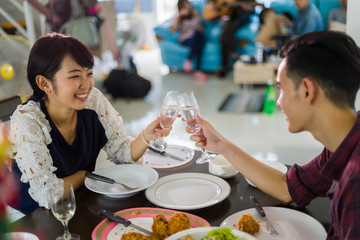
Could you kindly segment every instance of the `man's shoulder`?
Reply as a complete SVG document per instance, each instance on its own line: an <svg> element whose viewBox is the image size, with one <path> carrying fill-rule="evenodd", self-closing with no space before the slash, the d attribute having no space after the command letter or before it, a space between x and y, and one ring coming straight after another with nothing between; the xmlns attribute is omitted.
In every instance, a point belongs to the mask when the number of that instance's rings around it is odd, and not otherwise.
<svg viewBox="0 0 360 240"><path fill-rule="evenodd" d="M317 8L315 4L310 2L309 4L309 8L308 8L311 13L313 14L317 14L321 16L320 10Z"/></svg>
<svg viewBox="0 0 360 240"><path fill-rule="evenodd" d="M310 21L312 21L313 27L316 28L312 30L314 31L323 30L323 22L321 14L317 7L312 3L309 4L311 4L309 8L307 9L309 9L306 14L306 18Z"/></svg>

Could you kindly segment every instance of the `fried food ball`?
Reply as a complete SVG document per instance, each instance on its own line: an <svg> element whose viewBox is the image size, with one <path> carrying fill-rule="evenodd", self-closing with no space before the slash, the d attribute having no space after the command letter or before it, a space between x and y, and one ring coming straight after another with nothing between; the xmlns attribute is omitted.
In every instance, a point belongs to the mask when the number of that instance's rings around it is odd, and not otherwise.
<svg viewBox="0 0 360 240"><path fill-rule="evenodd" d="M238 229L242 231L246 232L253 235L254 234L258 232L259 232L260 226L259 221L256 221L251 214L247 213L244 213L239 219L237 225Z"/></svg>
<svg viewBox="0 0 360 240"><path fill-rule="evenodd" d="M169 222L169 235L188 229L190 229L190 221L188 217L185 213L175 213L175 214L171 216L168 222Z"/></svg>
<svg viewBox="0 0 360 240"><path fill-rule="evenodd" d="M154 221L152 226L152 230L153 234L154 235L158 236L160 239L164 239L169 236L169 224L168 222L163 214L159 214L153 219Z"/></svg>

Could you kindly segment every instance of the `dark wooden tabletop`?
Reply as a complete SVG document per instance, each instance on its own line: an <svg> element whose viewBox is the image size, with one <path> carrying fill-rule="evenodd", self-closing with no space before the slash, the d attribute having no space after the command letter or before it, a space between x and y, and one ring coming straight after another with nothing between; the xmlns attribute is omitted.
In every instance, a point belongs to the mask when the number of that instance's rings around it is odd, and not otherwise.
<svg viewBox="0 0 360 240"><path fill-rule="evenodd" d="M249 195L254 195L260 202L264 206L278 206L296 209L310 215L319 221L328 230L331 222L330 211L330 202L328 198L321 198L314 200L306 209L297 209L295 205L282 205L281 202L264 193L258 189L253 187L248 184L242 175L239 173L231 178L225 180L231 185L231 192L228 198L218 204L202 209L190 211L185 211L203 218L207 220L212 226L218 226L229 216L237 212L253 207L249 200ZM130 208L141 207L149 207L160 208L147 200L144 190L132 196L125 198L112 198L90 191L83 185L76 193L77 208L74 216L69 223L69 228L70 232L79 234L82 240L91 238L92 231L104 218L98 215L98 211L103 209L114 212ZM59 221L52 215L51 211L44 208L40 208L15 222L14 225L20 230L34 233L42 240L54 239L63 233L63 227ZM183 172L193 172L208 173L208 164L196 164L193 159L192 161L180 167L164 169L158 169L159 178L171 174ZM194 159L200 155L197 151Z"/></svg>

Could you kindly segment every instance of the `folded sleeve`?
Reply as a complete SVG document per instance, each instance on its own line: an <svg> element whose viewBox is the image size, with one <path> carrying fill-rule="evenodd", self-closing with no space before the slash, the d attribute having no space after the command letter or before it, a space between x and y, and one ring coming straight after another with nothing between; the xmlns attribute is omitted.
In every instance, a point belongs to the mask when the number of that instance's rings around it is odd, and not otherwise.
<svg viewBox="0 0 360 240"><path fill-rule="evenodd" d="M311 161L303 166L299 166L296 164L293 165L287 174L287 181L288 189L292 199L300 208L308 205L314 198L319 197L323 197L327 195L327 193L331 186L332 182L331 180L326 178L320 173L323 165L326 161L329 156L328 150L324 149L324 151L319 155Z"/></svg>

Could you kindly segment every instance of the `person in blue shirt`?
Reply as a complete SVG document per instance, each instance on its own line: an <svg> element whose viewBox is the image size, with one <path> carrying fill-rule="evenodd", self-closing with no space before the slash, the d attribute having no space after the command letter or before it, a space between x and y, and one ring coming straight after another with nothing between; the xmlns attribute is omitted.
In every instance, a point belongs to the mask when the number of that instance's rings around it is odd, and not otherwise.
<svg viewBox="0 0 360 240"><path fill-rule="evenodd" d="M11 117L10 132L9 138L13 144L12 157L15 161L12 165L12 171L20 185L20 201L9 205L25 214L29 213L40 207L49 208L48 198L50 194L60 195L63 189L64 182L71 183L76 190L84 183L86 171L94 171L97 158L101 149L107 153L108 159L116 164L129 163L135 163L145 152L151 139L168 134L170 129L161 129L159 116L142 130L140 134L134 138L126 135L122 118L100 91L94 87L93 71L94 59L88 49L78 39L57 33L52 33L39 38L35 43L30 52L27 68L27 75L34 94L27 102L18 106Z"/></svg>
<svg viewBox="0 0 360 240"><path fill-rule="evenodd" d="M324 30L324 26L321 15L319 11L315 5L309 0L295 0L295 3L299 11L293 23L291 34L291 38L295 38L306 33L317 31Z"/></svg>

